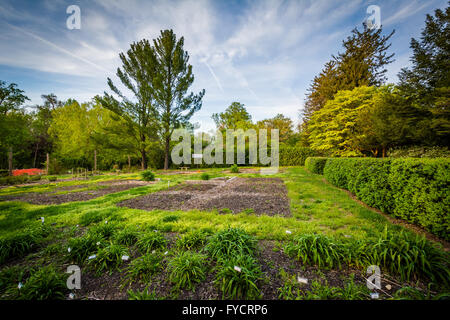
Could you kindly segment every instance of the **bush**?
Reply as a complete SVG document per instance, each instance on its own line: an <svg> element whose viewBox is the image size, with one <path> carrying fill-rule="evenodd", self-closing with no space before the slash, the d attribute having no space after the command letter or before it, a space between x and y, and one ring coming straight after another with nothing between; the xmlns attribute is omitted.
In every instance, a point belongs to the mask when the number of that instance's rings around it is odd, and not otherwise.
<svg viewBox="0 0 450 320"><path fill-rule="evenodd" d="M121 230L115 233L113 236L114 241L118 244L129 246L133 245L137 242L139 233L137 229L134 227L128 227L126 228Z"/></svg>
<svg viewBox="0 0 450 320"><path fill-rule="evenodd" d="M200 230L196 230L185 234L182 238L179 238L176 242L176 247L179 249L185 250L189 250L198 249L202 247L206 244L208 233L205 232Z"/></svg>
<svg viewBox="0 0 450 320"><path fill-rule="evenodd" d="M347 189L368 205L379 209L387 213L414 223L447 240L450 240L450 216L448 212L450 201L449 183L450 179L450 159L445 158L425 159L415 159L411 158L395 159L349 158L329 158L326 163L324 169L325 178L334 185L341 188Z"/></svg>
<svg viewBox="0 0 450 320"><path fill-rule="evenodd" d="M147 181L153 181L155 180L155 176L153 172L149 170L146 170L141 173L142 180Z"/></svg>
<svg viewBox="0 0 450 320"><path fill-rule="evenodd" d="M67 257L69 261L74 262L81 264L85 262L88 257L93 254L97 251L99 247L103 247L105 244L104 238L101 235L89 233L82 237L74 238L69 239L67 246Z"/></svg>
<svg viewBox="0 0 450 320"><path fill-rule="evenodd" d="M50 176L47 178L49 182L53 182L57 180L57 177L55 176Z"/></svg>
<svg viewBox="0 0 450 320"><path fill-rule="evenodd" d="M162 270L162 264L163 256L160 254L151 254L151 253L142 256L132 261L129 266L126 279L125 284L131 283L135 280L141 280L146 283L150 281L151 276L157 273Z"/></svg>
<svg viewBox="0 0 450 320"><path fill-rule="evenodd" d="M181 289L193 289L196 283L198 283L204 280L206 276L206 264L207 266L206 256L201 254L189 251L185 251L180 253L174 258L170 262L168 266L170 271L169 280L174 283L176 288Z"/></svg>
<svg viewBox="0 0 450 320"><path fill-rule="evenodd" d="M67 291L66 282L66 275L59 273L52 267L43 267L43 268L32 274L21 289L19 298L27 300L47 300L64 299L65 292Z"/></svg>
<svg viewBox="0 0 450 320"><path fill-rule="evenodd" d="M323 172L327 158L323 157L308 157L305 162L305 166L310 172L318 174L323 174Z"/></svg>
<svg viewBox="0 0 450 320"><path fill-rule="evenodd" d="M201 175L201 179L204 180L209 180L210 178L209 174L205 172L206 173L202 173Z"/></svg>
<svg viewBox="0 0 450 320"><path fill-rule="evenodd" d="M235 164L231 166L230 169L231 173L239 173L239 169L237 165Z"/></svg>
<svg viewBox="0 0 450 320"><path fill-rule="evenodd" d="M279 149L279 156L280 166L305 166L305 160L309 157L313 157L318 156L317 152L309 148L305 147L295 147L281 146Z"/></svg>

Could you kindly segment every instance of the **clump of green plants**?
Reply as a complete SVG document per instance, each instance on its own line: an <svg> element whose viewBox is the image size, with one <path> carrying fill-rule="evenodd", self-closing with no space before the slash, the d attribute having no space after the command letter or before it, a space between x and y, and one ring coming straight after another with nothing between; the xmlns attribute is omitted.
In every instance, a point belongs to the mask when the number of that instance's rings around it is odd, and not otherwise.
<svg viewBox="0 0 450 320"><path fill-rule="evenodd" d="M314 234L304 234L298 236L285 246L285 251L289 256L294 257L301 261L302 263L307 264L316 265L321 268L328 268L341 267L341 262L346 260L345 249L343 245L335 240L324 235Z"/></svg>
<svg viewBox="0 0 450 320"><path fill-rule="evenodd" d="M325 300L338 299L340 295L339 294L339 288L327 285L329 284L325 280L325 284L321 284L319 281L315 280L314 279L311 283L311 290L305 292L303 299L308 300Z"/></svg>
<svg viewBox="0 0 450 320"><path fill-rule="evenodd" d="M196 230L187 233L180 238L176 240L176 246L178 249L187 250L194 250L198 249L202 247L206 244L209 233L206 232L201 230Z"/></svg>
<svg viewBox="0 0 450 320"><path fill-rule="evenodd" d="M11 266L4 269L0 271L0 297L7 299L13 299L17 298L18 293L18 289L17 287L18 283L23 282L25 278L26 271L23 267L19 266Z"/></svg>
<svg viewBox="0 0 450 320"><path fill-rule="evenodd" d="M48 176L47 178L49 182L52 182L57 181L57 177L55 176Z"/></svg>
<svg viewBox="0 0 450 320"><path fill-rule="evenodd" d="M163 266L163 256L159 253L152 254L150 253L142 256L132 261L128 267L127 274L124 284L128 284L138 280L142 281L146 283L150 281L151 277L155 274L161 271Z"/></svg>
<svg viewBox="0 0 450 320"><path fill-rule="evenodd" d="M159 297L155 291L150 292L148 288L144 289L146 290L140 291L127 290L129 300L163 300L166 298L162 297Z"/></svg>
<svg viewBox="0 0 450 320"><path fill-rule="evenodd" d="M204 180L208 180L210 179L210 175L207 173L205 172L201 174L201 179Z"/></svg>
<svg viewBox="0 0 450 320"><path fill-rule="evenodd" d="M105 223L101 223L97 225L90 228L88 232L88 233L92 234L96 234L107 240L111 239L119 227L117 224L111 223L105 221Z"/></svg>
<svg viewBox="0 0 450 320"><path fill-rule="evenodd" d="M98 249L104 246L105 242L104 238L100 235L95 233L88 233L82 237L72 238L68 240L67 247L67 260L75 262L81 264L85 262L88 257L98 251Z"/></svg>
<svg viewBox="0 0 450 320"><path fill-rule="evenodd" d="M363 300L367 299L370 293L369 289L368 289L366 284L359 284L355 283L354 274L352 274L346 282L343 288L338 289L338 297L343 300Z"/></svg>
<svg viewBox="0 0 450 320"><path fill-rule="evenodd" d="M168 215L164 217L163 216L162 220L164 223L173 222L177 221L180 217L179 215Z"/></svg>
<svg viewBox="0 0 450 320"><path fill-rule="evenodd" d="M303 296L303 288L304 284L298 282L296 275L291 275L287 273L284 269L280 269L279 275L283 282L283 286L277 289L279 294L277 298L285 300L301 300Z"/></svg>
<svg viewBox="0 0 450 320"><path fill-rule="evenodd" d="M89 264L96 272L99 276L103 271L110 270L111 273L114 270L118 270L119 266L123 263L122 257L128 255L128 251L124 246L116 244L111 244L98 250L95 258L89 260Z"/></svg>
<svg viewBox="0 0 450 320"><path fill-rule="evenodd" d="M2 264L8 260L14 258L21 257L37 248L52 231L51 227L45 225L41 225L36 227L37 226L30 227L11 236L5 237L0 240L0 264Z"/></svg>
<svg viewBox="0 0 450 320"><path fill-rule="evenodd" d="M256 239L248 234L244 230L237 228L228 228L220 231L210 238L206 247L205 248L208 253L211 257L215 259L227 256L235 255L240 253L245 254L252 255L256 249Z"/></svg>
<svg viewBox="0 0 450 320"><path fill-rule="evenodd" d="M409 286L405 286L396 291L393 296L393 299L398 300L446 300L450 299L450 293L446 292L441 293L437 294L432 294L430 289L426 291L413 287Z"/></svg>
<svg viewBox="0 0 450 320"><path fill-rule="evenodd" d="M139 234L139 231L134 227L125 227L127 228L121 230L114 233L113 238L114 242L118 244L123 245L129 246L133 245L137 242Z"/></svg>
<svg viewBox="0 0 450 320"><path fill-rule="evenodd" d="M66 283L66 275L62 273L57 272L53 267L49 266L40 269L36 272L31 274L30 278L28 279L20 290L19 299L32 300L49 300L64 299L65 294L67 290Z"/></svg>
<svg viewBox="0 0 450 320"><path fill-rule="evenodd" d="M168 266L170 271L169 278L171 282L175 284L175 288L180 289L194 289L195 285L205 279L206 275L207 260L205 255L194 252L188 251L181 252L170 261Z"/></svg>
<svg viewBox="0 0 450 320"><path fill-rule="evenodd" d="M231 173L239 173L239 169L237 165L235 164L230 167Z"/></svg>
<svg viewBox="0 0 450 320"><path fill-rule="evenodd" d="M155 175L152 171L148 170L141 172L141 179L145 181L154 181L155 179Z"/></svg>
<svg viewBox="0 0 450 320"><path fill-rule="evenodd" d="M232 255L219 259L216 268L217 272L215 282L219 287L222 292L222 299L255 299L260 298L260 291L257 285L257 282L262 279L262 273L260 267L255 258L250 255L241 252L236 255Z"/></svg>
<svg viewBox="0 0 450 320"><path fill-rule="evenodd" d="M149 231L151 232L147 232L140 235L136 244L140 251L145 254L154 250L165 248L167 244L167 239L158 231Z"/></svg>

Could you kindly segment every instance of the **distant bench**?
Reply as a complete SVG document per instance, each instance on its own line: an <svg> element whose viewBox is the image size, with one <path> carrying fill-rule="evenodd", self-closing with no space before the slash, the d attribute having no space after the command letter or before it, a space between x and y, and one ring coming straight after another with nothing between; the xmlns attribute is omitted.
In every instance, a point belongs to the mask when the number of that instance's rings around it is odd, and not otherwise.
<svg viewBox="0 0 450 320"><path fill-rule="evenodd" d="M180 167L180 170L183 170L187 171L188 169L188 167Z"/></svg>

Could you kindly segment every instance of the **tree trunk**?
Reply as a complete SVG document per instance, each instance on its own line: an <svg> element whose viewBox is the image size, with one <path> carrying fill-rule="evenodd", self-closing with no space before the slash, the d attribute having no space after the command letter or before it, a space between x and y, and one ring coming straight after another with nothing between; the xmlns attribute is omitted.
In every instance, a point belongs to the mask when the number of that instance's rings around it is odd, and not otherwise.
<svg viewBox="0 0 450 320"><path fill-rule="evenodd" d="M98 151L94 150L94 172L98 171L97 170L97 152Z"/></svg>
<svg viewBox="0 0 450 320"><path fill-rule="evenodd" d="M142 156L141 165L142 170L143 170L147 169L147 163L146 154L145 150L142 150L141 152Z"/></svg>
<svg viewBox="0 0 450 320"><path fill-rule="evenodd" d="M33 164L33 168L36 168L37 152L38 153L39 146L39 142L37 142L37 143L34 155Z"/></svg>
<svg viewBox="0 0 450 320"><path fill-rule="evenodd" d="M382 150L382 157L385 158L386 154L386 147L383 147Z"/></svg>
<svg viewBox="0 0 450 320"><path fill-rule="evenodd" d="M164 170L168 170L169 164L169 155L170 141L170 137L166 137L165 146L165 155Z"/></svg>
<svg viewBox="0 0 450 320"><path fill-rule="evenodd" d="M49 153L47 153L46 156L46 173L48 176L49 172L49 161L50 161L49 157Z"/></svg>
<svg viewBox="0 0 450 320"><path fill-rule="evenodd" d="M129 154L128 156L128 167L130 173L131 171L131 159Z"/></svg>
<svg viewBox="0 0 450 320"><path fill-rule="evenodd" d="M8 157L9 171L9 175L12 176L12 162L13 158L12 147L9 148Z"/></svg>

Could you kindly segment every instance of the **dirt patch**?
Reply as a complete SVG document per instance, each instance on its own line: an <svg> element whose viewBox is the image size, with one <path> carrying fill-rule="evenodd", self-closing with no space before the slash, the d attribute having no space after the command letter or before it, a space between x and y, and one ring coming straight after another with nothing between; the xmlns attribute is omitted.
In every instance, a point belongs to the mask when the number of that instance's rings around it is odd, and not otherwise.
<svg viewBox="0 0 450 320"><path fill-rule="evenodd" d="M6 196L1 198L0 201L21 201L39 205L59 204L76 201L85 201L100 197L109 194L124 191L133 188L150 184L155 182L148 182L136 180L121 180L117 181L106 181L101 183L95 184L62 187L47 193L29 193L13 196ZM81 188L93 188L92 190L88 190L76 192L76 190ZM58 194L62 191L73 191L68 193Z"/></svg>
<svg viewBox="0 0 450 320"><path fill-rule="evenodd" d="M216 209L223 212L232 213L239 213L245 211L248 213L272 215L280 214L286 216L291 216L289 200L287 196L287 189L282 180L278 178L239 178L235 177L228 180L192 181L188 181L184 183L170 188L166 190L127 200L120 203L118 205L136 209L151 210L157 209L164 210L181 210L186 211L195 209L207 211Z"/></svg>

